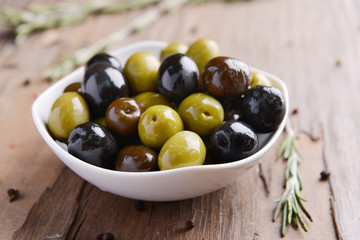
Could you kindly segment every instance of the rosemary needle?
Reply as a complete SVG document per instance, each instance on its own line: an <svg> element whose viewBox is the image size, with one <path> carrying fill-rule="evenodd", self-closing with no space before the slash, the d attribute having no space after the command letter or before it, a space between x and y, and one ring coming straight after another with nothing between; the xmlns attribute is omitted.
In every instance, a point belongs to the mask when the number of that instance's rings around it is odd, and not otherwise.
<svg viewBox="0 0 360 240"><path fill-rule="evenodd" d="M308 230L306 225L301 215L301 210L311 222L313 221L310 215L305 208L302 203L302 201L307 201L301 197L300 192L303 186L301 177L299 171L298 166L302 160L302 157L298 149L296 142L296 136L294 131L291 126L290 121L288 121L286 127L287 135L281 145L276 155L277 159L283 157L287 162L287 166L285 172L285 180L286 178L285 190L280 198L276 199L277 206L274 213L273 221L275 221L283 210L282 234L283 238L286 234L288 229L288 225L292 224L295 228L300 224L303 230L307 232Z"/></svg>

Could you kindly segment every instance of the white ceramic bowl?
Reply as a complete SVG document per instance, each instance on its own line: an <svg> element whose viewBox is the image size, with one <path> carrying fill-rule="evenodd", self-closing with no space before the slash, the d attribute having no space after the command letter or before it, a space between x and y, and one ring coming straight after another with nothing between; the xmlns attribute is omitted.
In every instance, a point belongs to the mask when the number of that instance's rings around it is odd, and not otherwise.
<svg viewBox="0 0 360 240"><path fill-rule="evenodd" d="M47 130L46 125L49 112L54 101L62 94L65 87L71 83L82 81L85 67L81 67L57 82L50 87L39 96L33 104L32 109L33 120L39 132L45 141L55 154L71 169L82 178L98 187L102 190L121 196L134 199L152 201L168 201L181 200L195 197L209 193L219 189L235 181L246 171L251 167L261 161L261 157L270 149L281 134L285 125L288 112L289 101L287 89L284 83L277 77L266 72L251 67L251 69L264 74L270 79L273 85L281 90L284 96L286 103L286 114L282 122L277 131L270 135L261 136L268 138L266 144L257 152L244 160L223 164L196 166L163 171L134 173L135 172L123 172L104 169L87 163L71 155L59 144L51 137ZM158 41L142 41L126 46L111 53L111 54L119 59L124 67L125 61L134 53L140 51L148 51L159 57L161 49L167 45L167 43Z"/></svg>

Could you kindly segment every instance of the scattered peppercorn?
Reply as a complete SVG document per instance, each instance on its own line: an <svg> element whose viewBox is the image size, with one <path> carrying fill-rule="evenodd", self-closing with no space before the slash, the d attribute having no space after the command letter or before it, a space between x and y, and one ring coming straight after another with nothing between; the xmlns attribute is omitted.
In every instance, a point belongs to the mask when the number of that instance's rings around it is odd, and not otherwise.
<svg viewBox="0 0 360 240"><path fill-rule="evenodd" d="M330 172L329 172L325 170L321 172L320 175L320 181L325 181L329 178L330 174Z"/></svg>
<svg viewBox="0 0 360 240"><path fill-rule="evenodd" d="M136 210L140 211L144 211L145 209L145 205L143 201L137 201L136 200L135 205Z"/></svg>
<svg viewBox="0 0 360 240"><path fill-rule="evenodd" d="M341 58L338 58L336 61L336 66L338 67L342 65L343 61Z"/></svg>
<svg viewBox="0 0 360 240"><path fill-rule="evenodd" d="M22 84L24 87L29 86L31 82L30 81L29 79L25 79Z"/></svg>
<svg viewBox="0 0 360 240"><path fill-rule="evenodd" d="M19 190L11 188L7 190L7 193L9 197L9 202L13 202L14 201L18 198L20 193Z"/></svg>
<svg viewBox="0 0 360 240"><path fill-rule="evenodd" d="M111 233L103 233L98 235L97 234L96 240L115 240L115 238L113 234Z"/></svg>
<svg viewBox="0 0 360 240"><path fill-rule="evenodd" d="M296 115L298 113L298 109L296 108L294 108L292 112L292 115Z"/></svg>
<svg viewBox="0 0 360 240"><path fill-rule="evenodd" d="M193 221L191 220L187 220L185 226L187 230L191 230L191 229L195 227L193 226L195 226Z"/></svg>

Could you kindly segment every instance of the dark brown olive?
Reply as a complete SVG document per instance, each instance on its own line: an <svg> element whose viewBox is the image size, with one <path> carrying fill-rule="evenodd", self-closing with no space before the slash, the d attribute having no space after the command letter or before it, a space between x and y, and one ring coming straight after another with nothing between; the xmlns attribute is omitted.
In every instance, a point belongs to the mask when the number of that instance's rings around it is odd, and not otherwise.
<svg viewBox="0 0 360 240"><path fill-rule="evenodd" d="M249 67L244 63L236 59L228 57L216 57L211 59L204 68L202 74L202 78L206 91L211 95L220 98L226 98L243 94L247 90L251 80L251 75Z"/></svg>
<svg viewBox="0 0 360 240"><path fill-rule="evenodd" d="M151 149L143 145L129 145L122 149L117 156L115 163L115 169L119 171L138 172L152 171L157 169L157 154Z"/></svg>
<svg viewBox="0 0 360 240"><path fill-rule="evenodd" d="M81 83L79 82L75 82L70 84L64 89L64 92L76 92L81 93Z"/></svg>
<svg viewBox="0 0 360 240"><path fill-rule="evenodd" d="M132 98L125 97L117 99L110 104L106 112L105 119L107 126L115 132L120 135L125 136L132 136L137 132L138 124L142 111L140 105Z"/></svg>
<svg viewBox="0 0 360 240"><path fill-rule="evenodd" d="M119 98L128 96L128 89L127 84L122 74L119 70L108 63L99 62L92 65L86 70L82 87L83 94L90 108L91 116L104 116L108 106L110 105L110 103Z"/></svg>

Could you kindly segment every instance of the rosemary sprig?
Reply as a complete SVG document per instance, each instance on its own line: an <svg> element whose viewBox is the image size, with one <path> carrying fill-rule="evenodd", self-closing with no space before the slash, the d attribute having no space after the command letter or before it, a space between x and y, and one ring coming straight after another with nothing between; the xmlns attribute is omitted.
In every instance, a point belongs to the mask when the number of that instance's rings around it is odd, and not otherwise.
<svg viewBox="0 0 360 240"><path fill-rule="evenodd" d="M276 221L281 211L283 211L282 232L282 238L286 235L288 229L288 225L291 224L295 227L298 227L298 223L306 233L308 231L307 227L301 215L301 210L307 217L312 223L312 218L303 205L301 201L307 201L301 197L300 192L303 187L303 185L298 166L302 160L302 157L298 149L296 142L296 136L295 132L291 126L290 121L288 121L286 127L287 136L282 143L276 155L277 159L283 157L287 162L287 167L285 173L286 184L285 185L285 190L281 197L275 200L277 204L272 221Z"/></svg>
<svg viewBox="0 0 360 240"><path fill-rule="evenodd" d="M1 15L3 22L13 28L15 33L15 41L18 43L22 41L31 33L38 30L53 28L58 28L73 25L82 21L92 14L110 14L140 8L159 1L160 0L127 0L123 1L113 0L104 0L100 1L96 0L91 1L75 2L61 2L50 4L33 4L24 10L19 10L5 6L1 8Z"/></svg>
<svg viewBox="0 0 360 240"><path fill-rule="evenodd" d="M118 30L104 38L92 45L78 50L71 56L60 63L51 67L47 69L43 72L43 76L51 81L57 80L72 71L76 67L85 63L93 56L97 53L104 51L107 49L113 44L124 39L133 33L140 31L153 23L158 19L165 13L175 9L185 4L188 0L163 0L153 8L149 9L142 14L137 17L128 25Z"/></svg>

